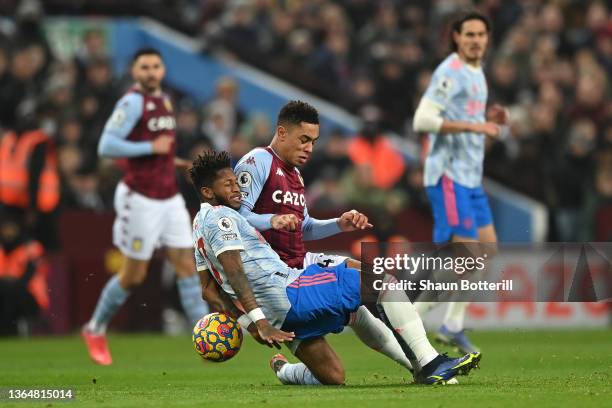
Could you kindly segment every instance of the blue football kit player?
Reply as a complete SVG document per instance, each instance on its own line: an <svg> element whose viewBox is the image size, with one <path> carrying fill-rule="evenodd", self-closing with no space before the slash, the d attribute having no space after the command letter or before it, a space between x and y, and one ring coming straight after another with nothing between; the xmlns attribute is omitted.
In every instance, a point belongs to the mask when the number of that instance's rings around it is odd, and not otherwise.
<svg viewBox="0 0 612 408"><path fill-rule="evenodd" d="M434 221L433 241L437 243L454 242L472 242L497 243L497 238L487 197L482 187L482 178L486 136L494 138L500 136L500 126L507 122L506 110L494 104L487 113L487 82L481 66L491 26L485 17L477 13L469 13L454 23L452 33L452 47L454 51L436 69L415 113L413 125L415 131L428 133L428 151L424 168L424 184L431 204ZM437 339L458 347L464 353L478 350L465 335L463 323L468 302L452 302L449 306ZM417 308L422 316L436 304L431 302L417 302Z"/></svg>
<svg viewBox="0 0 612 408"><path fill-rule="evenodd" d="M194 218L193 229L196 263L202 277L206 271L221 289L218 294L229 298L230 302L209 299L212 305L223 304L222 309L238 317L239 322L261 342L276 345L285 342L302 364L290 364L280 361L276 375L285 384L344 384L344 369L338 356L324 338L325 334L341 332L350 316L361 304L359 271L347 267L345 262L329 269L314 264L305 269L297 269L287 266L259 233L239 212L242 197L238 181L231 168L229 155L225 152L208 152L196 159L190 173L193 182L203 201L200 210ZM480 353L469 354L459 359L452 359L438 354L433 347L426 348L421 346L415 349L416 360L425 362L416 378L427 384L445 382L459 374L465 374L478 364ZM209 283L203 278L203 295L207 296ZM422 337L415 342L427 341L421 324ZM242 307L243 311L237 311L236 303Z"/></svg>

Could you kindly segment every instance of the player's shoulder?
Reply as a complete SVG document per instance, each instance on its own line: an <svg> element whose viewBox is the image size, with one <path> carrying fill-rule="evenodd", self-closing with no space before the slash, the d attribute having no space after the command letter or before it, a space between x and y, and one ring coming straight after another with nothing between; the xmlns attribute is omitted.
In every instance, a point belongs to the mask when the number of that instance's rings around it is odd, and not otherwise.
<svg viewBox="0 0 612 408"><path fill-rule="evenodd" d="M225 219L229 219L237 223L241 221L243 218L241 214L235 210L229 207L221 205L216 206L208 205L206 209L207 210L203 215L203 223L208 226L215 225L219 225L220 229L223 224L219 224Z"/></svg>
<svg viewBox="0 0 612 408"><path fill-rule="evenodd" d="M262 147L256 147L243 156L237 163L236 167L241 166L254 166L262 165L267 163L271 163L273 157L271 153L266 149Z"/></svg>
<svg viewBox="0 0 612 408"><path fill-rule="evenodd" d="M443 60L437 67L434 72L434 76L435 75L460 76L464 69L464 64L456 53L452 53Z"/></svg>
<svg viewBox="0 0 612 408"><path fill-rule="evenodd" d="M118 109L119 108L127 110L135 110L133 111L141 110L144 103L144 98L143 94L133 89L130 89L119 99L116 105Z"/></svg>

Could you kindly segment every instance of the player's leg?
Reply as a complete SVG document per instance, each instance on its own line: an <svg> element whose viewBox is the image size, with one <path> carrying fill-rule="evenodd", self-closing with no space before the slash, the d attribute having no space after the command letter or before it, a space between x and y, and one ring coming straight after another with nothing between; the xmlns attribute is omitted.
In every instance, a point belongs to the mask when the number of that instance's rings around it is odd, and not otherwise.
<svg viewBox="0 0 612 408"><path fill-rule="evenodd" d="M354 332L361 342L370 348L386 356L410 370L412 369L410 362L390 329L379 319L374 316L366 307L362 305L358 308L356 312L351 313L348 325ZM356 260L335 255L317 254L308 252L305 257L304 264L305 268L314 262L320 266L334 267L346 261L347 267L361 271L361 263Z"/></svg>
<svg viewBox="0 0 612 408"><path fill-rule="evenodd" d="M168 259L176 270L178 291L182 306L192 327L203 316L209 313L209 307L202 297L200 278L196 270L191 232L191 221L182 196L176 195L165 204L165 225L161 235L162 244L166 246L166 252Z"/></svg>
<svg viewBox="0 0 612 408"><path fill-rule="evenodd" d="M395 336L417 372L415 376L416 382L427 384L448 383L456 383L455 376L460 374L464 375L477 366L480 359L480 353L471 353L457 359L452 359L438 353L428 341L422 321L414 306L404 291L389 291L382 293L379 299L379 308L381 319L392 329ZM383 282L392 282L395 278L390 275L386 275Z"/></svg>
<svg viewBox="0 0 612 408"><path fill-rule="evenodd" d="M91 319L85 326L82 333L92 359L98 364L107 365L112 363L105 336L107 326L117 311L129 296L131 289L143 282L146 277L149 262L160 234L162 222L159 212L158 203L129 190L125 184L121 183L117 186L115 197L115 209L117 214L113 227L113 243L124 254L124 259L118 274L109 279L102 291Z"/></svg>
<svg viewBox="0 0 612 408"><path fill-rule="evenodd" d="M106 284L102 291L96 307L92 316L87 326L90 332L97 334L104 334L108 324L118 309L125 301L129 295L131 289L141 284L146 277L149 261L136 259L126 256L117 275L113 276Z"/></svg>
<svg viewBox="0 0 612 408"><path fill-rule="evenodd" d="M453 236L453 227L457 225L459 217L458 214L456 193L453 187L453 182L448 177L444 175L440 179L436 185L426 187L426 191L431 207L433 219L433 230L432 234L434 243L442 243L449 242ZM414 305L419 315L423 317L437 306L441 302L433 301L429 301L421 298L415 300Z"/></svg>
<svg viewBox="0 0 612 408"><path fill-rule="evenodd" d="M173 265L176 271L178 291L182 306L192 326L196 324L201 317L209 313L209 308L206 302L202 298L202 293L200 279L195 267L192 248L167 248L167 255L169 260Z"/></svg>
<svg viewBox="0 0 612 408"><path fill-rule="evenodd" d="M453 236L453 243L471 243L478 242L486 244L477 250L472 246L468 254L458 254L458 256L479 256L485 250L489 258L495 255L497 238L487 198L482 188L468 189L468 199L464 204L469 210L463 210L462 219L468 219L472 225L472 229L461 231ZM479 350L473 345L465 333L464 328L465 315L470 302L451 302L448 306L443 323L438 334L437 338L443 342L456 346L460 351L465 353Z"/></svg>
<svg viewBox="0 0 612 408"><path fill-rule="evenodd" d="M271 361L271 366L282 383L288 385L342 385L345 381L345 373L344 368L339 357L327 342L324 337L317 337L300 341L293 354L302 362L297 364L288 363L283 355L275 355Z"/></svg>

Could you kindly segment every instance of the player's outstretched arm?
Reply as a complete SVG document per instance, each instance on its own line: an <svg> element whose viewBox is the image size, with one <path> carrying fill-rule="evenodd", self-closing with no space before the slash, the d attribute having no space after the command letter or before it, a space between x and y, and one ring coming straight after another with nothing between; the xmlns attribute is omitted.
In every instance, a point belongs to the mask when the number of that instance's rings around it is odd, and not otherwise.
<svg viewBox="0 0 612 408"><path fill-rule="evenodd" d="M294 333L290 333L277 329L270 324L261 310L258 305L247 278L244 272L239 250L229 250L219 253L217 257L223 268L227 276L228 280L236 295L251 320L255 325L261 338L269 344L280 348L280 343L293 340Z"/></svg>

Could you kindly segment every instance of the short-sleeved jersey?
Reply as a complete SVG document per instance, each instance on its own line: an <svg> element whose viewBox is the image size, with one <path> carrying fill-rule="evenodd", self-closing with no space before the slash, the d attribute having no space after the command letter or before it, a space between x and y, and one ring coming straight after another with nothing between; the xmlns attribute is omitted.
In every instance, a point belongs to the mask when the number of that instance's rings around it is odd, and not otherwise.
<svg viewBox="0 0 612 408"><path fill-rule="evenodd" d="M485 77L482 69L469 66L462 61L457 54L453 53L442 62L434 72L430 83L423 97L439 106L442 111L442 117L447 120L480 123L485 122L485 114L488 91ZM482 133L464 132L450 135L429 134L429 149L424 168L424 183L427 187L436 185L441 176L445 174L454 181L466 187L474 188L482 185L482 177L485 142L485 137Z"/></svg>
<svg viewBox="0 0 612 408"><path fill-rule="evenodd" d="M303 180L298 169L279 158L270 147L253 149L240 160L234 169L242 192L242 205L257 214L295 214L300 222L295 231L280 231L271 229L261 233L285 263L291 267L301 268L306 251L303 239L302 224L304 220L306 211L305 192Z"/></svg>
<svg viewBox="0 0 612 408"><path fill-rule="evenodd" d="M120 128L126 123L135 123L126 140L137 142L152 141L163 134L176 138L175 130L176 126L171 100L168 95L162 94L157 96L144 93L133 87L126 95L119 100L107 125ZM176 143L172 143L171 151L166 154L155 154L128 158L124 181L131 189L150 198L163 199L174 196L178 191L174 162ZM126 115L139 115L139 119L130 118ZM130 104L137 104L139 109L134 109Z"/></svg>
<svg viewBox="0 0 612 408"><path fill-rule="evenodd" d="M237 297L218 258L219 254L229 250L239 250L245 274L254 293L258 304L262 309L268 321L276 327L280 327L291 306L286 293L286 287L299 277L302 271L288 267L254 227L252 227L244 217L229 207L221 206L213 206L204 202L193 220L193 235L196 264L198 271L208 270L226 293L237 301Z"/></svg>

